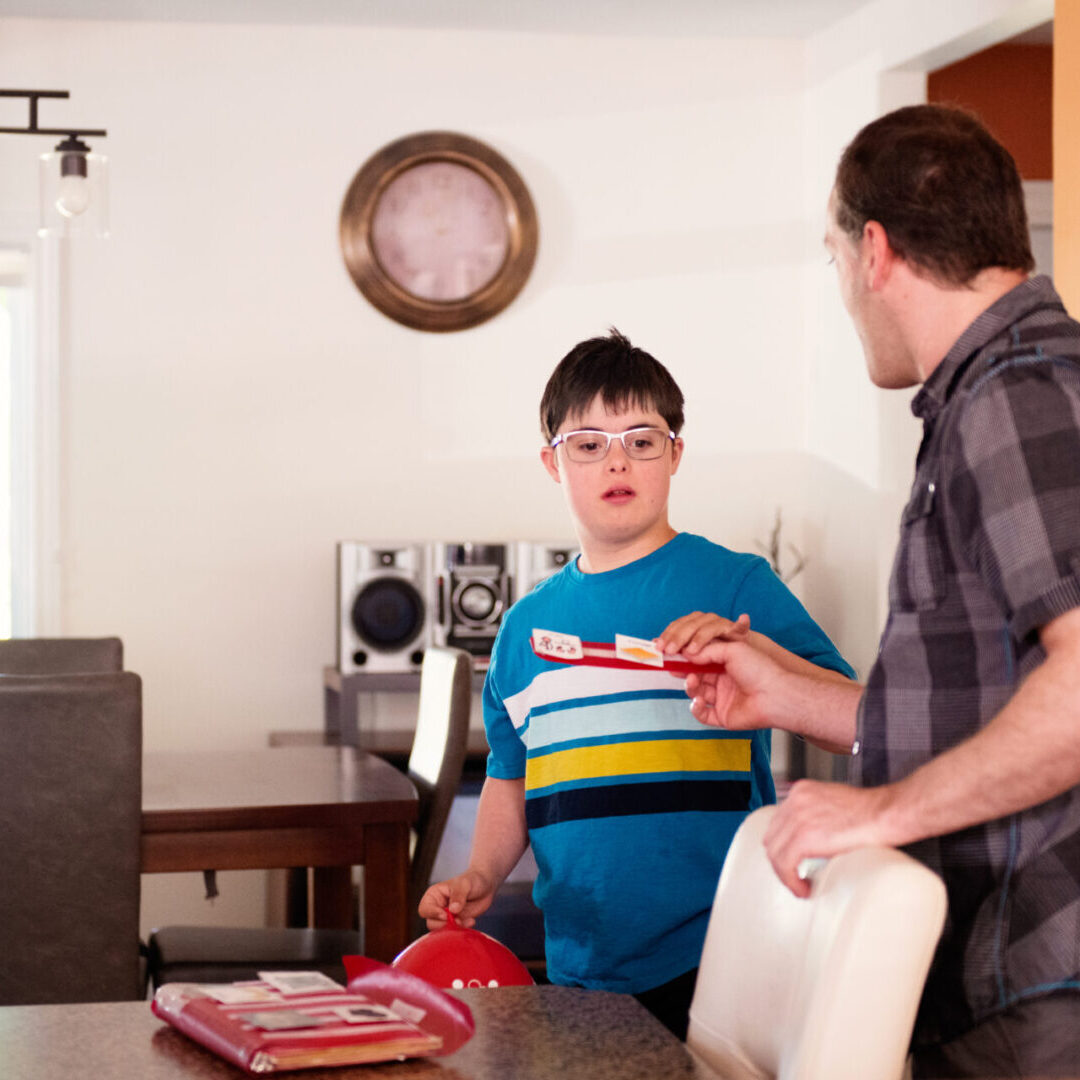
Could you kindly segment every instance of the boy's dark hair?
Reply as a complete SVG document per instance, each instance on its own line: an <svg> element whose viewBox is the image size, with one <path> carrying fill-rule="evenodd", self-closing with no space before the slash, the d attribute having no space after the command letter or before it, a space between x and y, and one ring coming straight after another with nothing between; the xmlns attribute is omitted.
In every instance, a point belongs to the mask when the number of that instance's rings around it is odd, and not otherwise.
<svg viewBox="0 0 1080 1080"><path fill-rule="evenodd" d="M982 270L993 266L1030 273L1034 266L1021 181L1013 158L976 117L960 109L936 105L920 105L898 109L865 126L845 150L839 163L834 190L834 215L837 226L854 239L860 239L867 221L874 220L883 225L894 253L948 285L966 285Z"/></svg>
<svg viewBox="0 0 1080 1080"><path fill-rule="evenodd" d="M666 368L650 354L635 346L613 326L606 337L592 338L579 343L560 361L548 381L540 405L540 427L545 440L550 442L567 416L584 412L598 395L608 409L621 411L633 405L652 408L662 416L673 432L679 433L684 421L682 392Z"/></svg>

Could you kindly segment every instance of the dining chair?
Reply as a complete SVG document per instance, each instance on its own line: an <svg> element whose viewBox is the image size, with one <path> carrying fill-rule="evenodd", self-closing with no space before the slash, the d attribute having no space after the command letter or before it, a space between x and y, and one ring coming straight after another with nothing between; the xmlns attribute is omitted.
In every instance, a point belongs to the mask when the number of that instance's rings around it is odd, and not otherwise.
<svg viewBox="0 0 1080 1080"><path fill-rule="evenodd" d="M810 899L797 899L778 879L765 852L762 838L777 807L769 806L753 812L738 830L724 865L715 896L690 1014L687 1046L727 1080L898 1080L904 1073L917 1006L946 913L946 891L940 878L916 860L894 849L866 846L829 859L813 871Z"/></svg>
<svg viewBox="0 0 1080 1080"><path fill-rule="evenodd" d="M410 926L415 937L424 930L415 909L430 882L431 872L465 762L472 697L472 656L463 650L432 645L425 651L422 664L416 729L406 770L418 793L419 811L413 834L408 895ZM344 983L343 954L363 952L362 936L358 931L296 928L247 928L168 926L153 930L148 941L150 974L154 988L171 981L218 982L254 978L259 970L319 970ZM364 874L379 872L377 866L364 866Z"/></svg>
<svg viewBox="0 0 1080 1080"><path fill-rule="evenodd" d="M139 944L141 800L141 681L133 672L109 671L67 674L0 674L0 951L0 1004L46 1004L137 999L143 996ZM5 642L0 643L0 668L35 657L35 666L46 652ZM50 651L53 660L66 649Z"/></svg>

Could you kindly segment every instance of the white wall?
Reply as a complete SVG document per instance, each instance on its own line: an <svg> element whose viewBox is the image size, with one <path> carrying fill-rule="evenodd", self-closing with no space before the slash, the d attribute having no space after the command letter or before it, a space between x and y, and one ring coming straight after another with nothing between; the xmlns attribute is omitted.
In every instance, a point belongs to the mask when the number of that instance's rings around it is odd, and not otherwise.
<svg viewBox="0 0 1080 1080"><path fill-rule="evenodd" d="M72 101L42 106L109 129L113 237L78 249L71 279L72 333L65 377L63 633L121 633L130 665L146 679L146 746L260 745L270 729L320 726L320 670L333 656L333 544L339 537L408 536L477 539L548 535L564 517L560 496L538 465L537 402L550 368L578 340L615 324L670 365L689 398L686 524L743 545L768 525L718 504L716 470L733 446L749 457L800 453L803 426L798 327L779 301L797 291L799 274L801 48L781 41L717 42L300 27L250 27L3 20L0 55L8 83L71 87ZM515 163L533 192L541 221L541 250L532 279L512 308L477 330L427 336L388 321L361 298L344 271L335 236L340 198L368 154L400 134L443 126L487 139ZM34 200L30 139L2 141L4 199Z"/></svg>
<svg viewBox="0 0 1080 1080"><path fill-rule="evenodd" d="M0 63L6 85L70 88L70 102L45 103L41 120L109 128L113 238L76 249L68 285L71 316L62 376L61 633L122 635L129 667L144 677L146 748L263 746L270 730L321 727L321 668L334 657L333 543L343 537L490 539L551 535L564 514L558 491L537 464L539 393L553 365L577 341L615 325L670 366L687 395L687 456L672 497L673 523L745 549L767 538L776 506L784 507L785 535L811 558L797 588L841 648L864 673L874 653L880 602L882 503L911 459L870 386L820 251L824 203L839 148L882 105L881 72L1033 4L973 1L912 18L907 0L876 0L864 13L811 40L696 40L325 27L270 27L0 19ZM388 140L433 127L461 131L491 142L522 172L540 212L541 250L531 281L509 310L479 328L447 336L409 331L375 312L352 286L337 251L339 201L360 163ZM37 197L32 139L0 138L0 205L11 219L29 214ZM199 917L196 884L153 890L144 921ZM250 910L223 900L213 918L250 922Z"/></svg>
<svg viewBox="0 0 1080 1080"><path fill-rule="evenodd" d="M926 73L1053 18L1053 0L962 0L944 5L933 0L875 0L807 41L803 123L807 234L810 250L802 295L807 324L806 351L807 456L825 467L833 482L823 481L823 504L846 506L843 525L820 532L823 549L817 561L833 568L852 561L853 573L842 578L845 599L839 619L860 629L854 640L838 629L837 639L849 643L847 655L865 673L875 654L876 634L866 631L882 625L887 608L886 584L896 542L898 514L908 494L921 427L909 412L912 391L880 391L866 379L853 329L836 302L831 268L825 271L821 245L827 196L842 149L861 126L890 109L926 100Z"/></svg>
<svg viewBox="0 0 1080 1080"><path fill-rule="evenodd" d="M799 287L801 46L792 42L663 40L319 27L243 27L0 19L0 62L8 85L70 88L71 102L51 104L68 122L109 128L113 238L77 249L70 279L70 350L65 359L61 633L122 635L129 666L144 677L146 748L264 745L271 729L321 727L321 668L334 657L333 551L337 538L386 536L479 539L548 536L565 519L560 494L538 466L537 403L549 370L576 341L616 325L667 363L687 391L689 457L677 498L676 522L746 547L768 532L774 498L762 504L755 480L796 474L804 428L799 329L784 303ZM403 133L435 128L463 131L491 142L522 172L539 209L542 246L532 279L511 309L476 330L428 336L399 326L373 310L348 280L337 248L337 214L346 186L367 155ZM36 199L32 141L0 139L0 199L25 211ZM149 882L144 921L201 917L198 880ZM209 917L246 921L249 912L229 910L230 886Z"/></svg>

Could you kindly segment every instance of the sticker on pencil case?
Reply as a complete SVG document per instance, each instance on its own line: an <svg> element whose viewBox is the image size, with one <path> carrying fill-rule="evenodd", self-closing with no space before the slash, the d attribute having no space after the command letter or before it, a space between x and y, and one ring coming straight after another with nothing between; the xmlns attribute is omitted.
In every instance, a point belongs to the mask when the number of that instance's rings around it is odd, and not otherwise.
<svg viewBox="0 0 1080 1080"><path fill-rule="evenodd" d="M320 971L287 971L258 971L259 978L285 996L330 992L344 992L345 988Z"/></svg>
<svg viewBox="0 0 1080 1080"><path fill-rule="evenodd" d="M223 1004L245 1004L250 1003L273 1002L278 1000L277 996L265 987L256 985L216 984L199 984L199 989L203 991L206 995Z"/></svg>
<svg viewBox="0 0 1080 1080"><path fill-rule="evenodd" d="M567 661L584 659L584 654L581 639L575 635L543 630L534 628L532 632L532 641L534 650L540 655L555 659Z"/></svg>
<svg viewBox="0 0 1080 1080"><path fill-rule="evenodd" d="M658 667L664 667L664 656L652 641L616 633L615 638L615 654L617 658L637 663Z"/></svg>
<svg viewBox="0 0 1080 1080"><path fill-rule="evenodd" d="M678 654L666 655L659 650L653 641L616 633L615 643L584 642L576 635L534 628L530 640L534 652L541 658L561 663L626 669L657 668L669 673L684 675L692 673L718 673L724 671L724 665L719 663L695 663Z"/></svg>
<svg viewBox="0 0 1080 1080"><path fill-rule="evenodd" d="M334 1017L317 1016L297 1010L290 1009L252 1012L237 1014L238 1018L260 1029L271 1031L317 1027L334 1022Z"/></svg>
<svg viewBox="0 0 1080 1080"><path fill-rule="evenodd" d="M375 1023L391 1021L399 1021L401 1017L385 1005L373 1004L340 1006L332 1010L338 1017L347 1023L354 1024Z"/></svg>

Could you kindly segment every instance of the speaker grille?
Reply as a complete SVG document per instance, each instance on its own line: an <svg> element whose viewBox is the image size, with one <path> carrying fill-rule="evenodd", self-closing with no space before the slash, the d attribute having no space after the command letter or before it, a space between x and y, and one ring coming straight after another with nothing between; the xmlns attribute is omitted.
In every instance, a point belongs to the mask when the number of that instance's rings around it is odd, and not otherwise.
<svg viewBox="0 0 1080 1080"><path fill-rule="evenodd" d="M351 623L360 639L373 648L384 651L392 651L407 644L419 635L424 623L424 603L417 589L407 581L400 578L387 577L370 581L357 595L351 609Z"/></svg>

